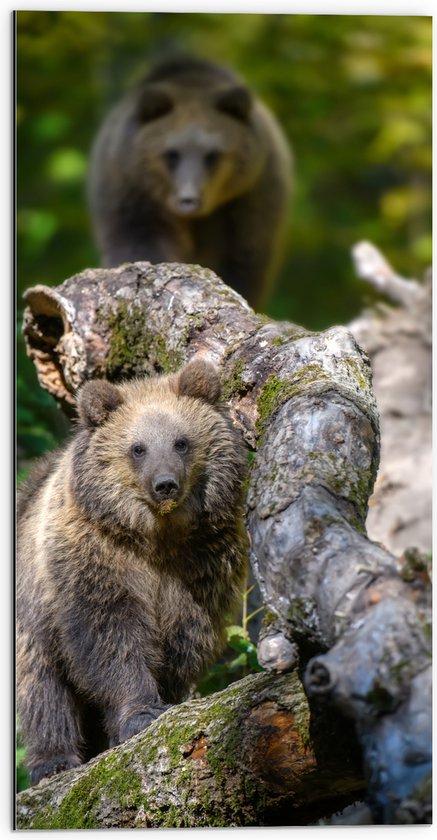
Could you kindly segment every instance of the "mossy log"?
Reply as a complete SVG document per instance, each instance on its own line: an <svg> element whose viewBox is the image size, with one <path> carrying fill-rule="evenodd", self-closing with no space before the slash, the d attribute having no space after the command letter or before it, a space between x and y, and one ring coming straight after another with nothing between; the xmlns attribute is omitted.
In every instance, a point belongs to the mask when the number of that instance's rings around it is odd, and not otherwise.
<svg viewBox="0 0 437 840"><path fill-rule="evenodd" d="M70 413L74 413L74 392L84 379L97 376L110 378L173 370L197 352L206 353L222 370L224 395L250 450L255 451L248 490L247 522L252 544L252 564L268 609L268 624L258 648L260 661L271 671L280 671L300 665L309 697L336 707L355 721L362 748L369 795L375 822L427 822L430 818L431 727L430 666L430 587L425 564L414 554L400 562L381 546L368 540L365 532L368 498L373 488L379 455L378 417L372 390L369 360L346 329L339 327L316 333L256 315L242 298L206 269L175 264L136 263L109 270L86 270L53 290L41 285L27 291L24 329L28 351L36 366L40 381Z"/></svg>
<svg viewBox="0 0 437 840"><path fill-rule="evenodd" d="M364 786L357 754L351 757L350 730L342 728L332 716L324 716L319 727L312 731L309 707L300 682L295 674L278 677L257 673L212 696L189 701L168 711L146 730L118 747L104 753L81 767L44 781L18 795L17 824L18 829L46 829L244 826L307 824L339 809L362 793Z"/></svg>

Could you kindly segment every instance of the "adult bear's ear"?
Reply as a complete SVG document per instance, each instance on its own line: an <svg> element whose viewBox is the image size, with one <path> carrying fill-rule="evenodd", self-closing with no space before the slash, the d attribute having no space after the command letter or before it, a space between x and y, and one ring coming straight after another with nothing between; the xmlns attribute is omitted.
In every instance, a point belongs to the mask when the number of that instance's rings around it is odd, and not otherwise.
<svg viewBox="0 0 437 840"><path fill-rule="evenodd" d="M80 424L85 427L90 428L96 427L104 423L108 416L113 411L123 403L123 398L118 388L114 385L105 380L93 380L84 384L80 389L77 399L77 408Z"/></svg>
<svg viewBox="0 0 437 840"><path fill-rule="evenodd" d="M191 360L180 372L177 378L177 392L179 396L188 396L205 401L214 405L219 401L221 394L221 387L219 375L217 368L211 363L202 358Z"/></svg>
<svg viewBox="0 0 437 840"><path fill-rule="evenodd" d="M168 92L158 86L148 85L139 90L136 106L136 113L138 118L141 123L147 123L165 115L171 111L173 107L173 102Z"/></svg>
<svg viewBox="0 0 437 840"><path fill-rule="evenodd" d="M230 88L219 94L216 100L216 105L217 109L243 122L247 122L249 117L252 106L252 96L249 90L243 86L238 85Z"/></svg>

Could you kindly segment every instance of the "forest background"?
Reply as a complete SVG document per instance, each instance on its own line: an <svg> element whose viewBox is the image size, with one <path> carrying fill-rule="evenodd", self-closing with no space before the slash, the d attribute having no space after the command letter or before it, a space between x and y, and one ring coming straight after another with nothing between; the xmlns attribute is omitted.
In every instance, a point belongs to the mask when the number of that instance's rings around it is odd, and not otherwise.
<svg viewBox="0 0 437 840"><path fill-rule="evenodd" d="M17 463L19 480L26 474L32 460L64 439L71 428L48 394L40 388L33 365L26 356L21 331L24 289L39 283L55 285L85 268L99 265L87 208L86 181L89 154L93 139L108 110L155 60L175 51L187 52L232 66L276 114L292 146L295 163L294 190L289 213L285 260L266 314L316 330L349 321L376 298L355 275L349 249L359 240L368 239L378 246L403 276L420 278L431 261L431 219L432 17L419 16L308 15L42 11L16 12L16 103L17 133L16 162ZM256 668L256 650L239 636L229 639L234 652L229 668L242 659L250 669ZM21 764L24 748L18 745L18 787L25 787L29 781ZM209 674L209 689L218 688L219 671Z"/></svg>
<svg viewBox="0 0 437 840"><path fill-rule="evenodd" d="M431 62L432 17L421 16L308 15L41 11L18 11L16 17L17 210L17 448L19 475L24 475L32 459L64 438L69 426L46 393L40 389L33 366L26 356L20 331L24 289L39 283L56 285L76 272L99 264L87 209L86 176L90 148L98 127L112 104L146 71L150 63L176 50L195 54L232 66L277 115L294 151L295 187L289 215L286 258L274 293L266 310L273 318L289 320L315 330L350 320L372 301L372 292L354 275L350 247L361 239L373 240L402 275L420 278L431 261Z"/></svg>

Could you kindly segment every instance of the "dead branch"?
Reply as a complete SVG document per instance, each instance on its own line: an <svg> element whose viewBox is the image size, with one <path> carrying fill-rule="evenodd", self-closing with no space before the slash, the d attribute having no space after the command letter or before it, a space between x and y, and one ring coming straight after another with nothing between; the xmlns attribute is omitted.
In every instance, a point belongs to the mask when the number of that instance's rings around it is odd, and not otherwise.
<svg viewBox="0 0 437 840"><path fill-rule="evenodd" d="M352 255L357 276L365 280L375 287L379 292L392 301L407 307L422 299L426 298L427 294L422 285L415 280L404 278L397 274L378 248L369 242L361 241L352 247Z"/></svg>
<svg viewBox="0 0 437 840"><path fill-rule="evenodd" d="M431 273L421 283L399 277L376 248L368 242L360 242L353 248L353 256L357 273L385 296L392 305L380 302L374 308L364 312L349 325L351 332L369 355L372 366L374 391L380 415L381 435L381 459L374 492L369 501L367 528L370 537L381 542L391 551L398 555L413 545L423 552L431 551L432 535L432 437L431 408L432 378L432 322Z"/></svg>

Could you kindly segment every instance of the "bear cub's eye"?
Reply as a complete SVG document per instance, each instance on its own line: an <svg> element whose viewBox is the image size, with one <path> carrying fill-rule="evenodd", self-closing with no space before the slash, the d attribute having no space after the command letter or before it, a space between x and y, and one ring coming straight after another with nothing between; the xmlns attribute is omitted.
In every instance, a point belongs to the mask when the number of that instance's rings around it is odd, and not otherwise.
<svg viewBox="0 0 437 840"><path fill-rule="evenodd" d="M174 447L178 453L183 454L185 454L188 450L188 441L184 438L177 438L174 444Z"/></svg>
<svg viewBox="0 0 437 840"><path fill-rule="evenodd" d="M141 444L134 444L131 449L133 457L136 459L140 459L144 456L146 452L146 448Z"/></svg>

